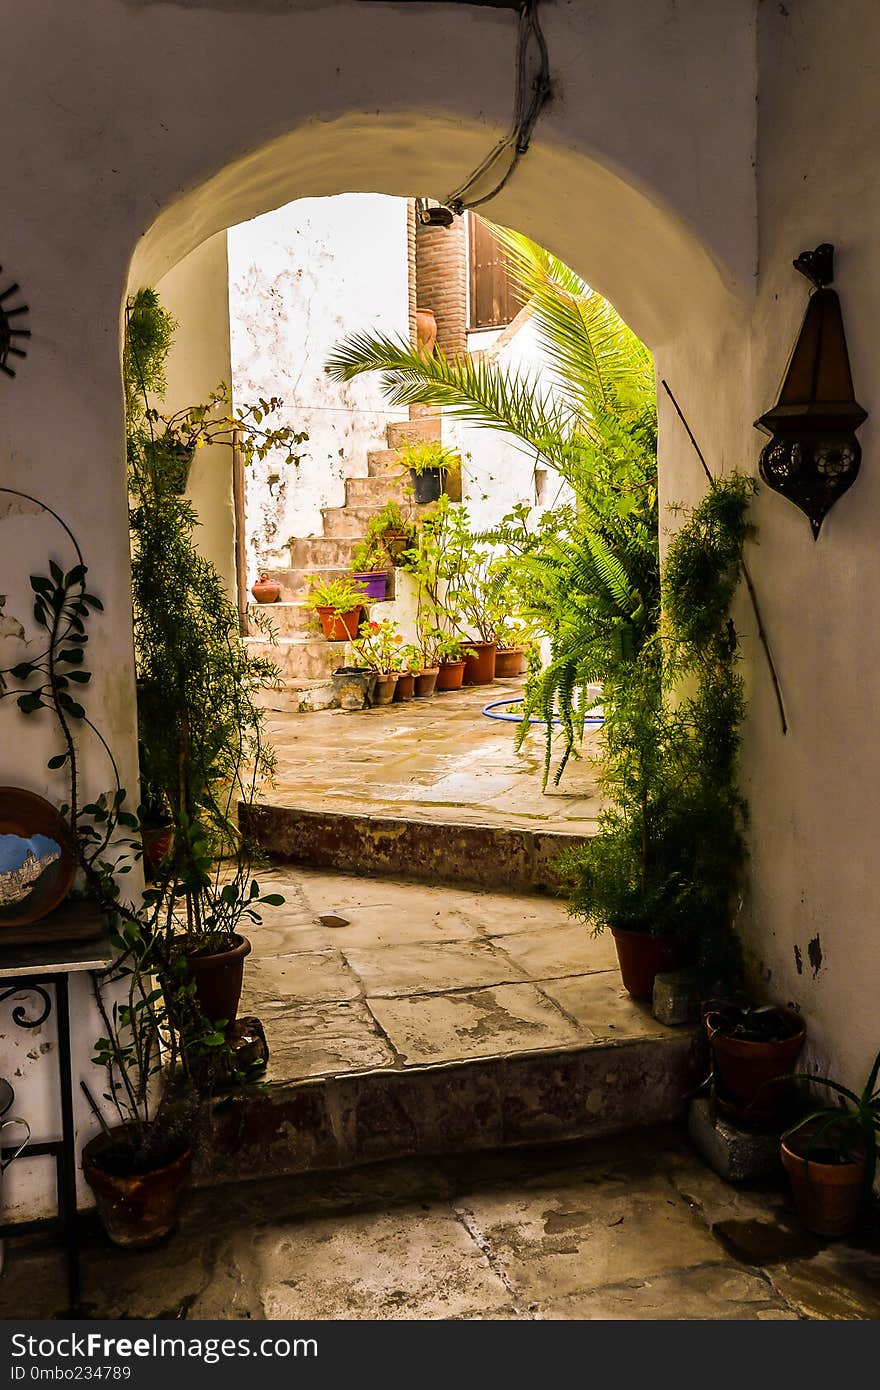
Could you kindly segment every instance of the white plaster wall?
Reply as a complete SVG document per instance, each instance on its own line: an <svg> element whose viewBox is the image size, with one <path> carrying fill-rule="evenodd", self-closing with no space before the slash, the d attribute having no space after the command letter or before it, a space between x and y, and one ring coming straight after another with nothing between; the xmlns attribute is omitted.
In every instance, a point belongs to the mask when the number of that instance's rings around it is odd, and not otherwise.
<svg viewBox="0 0 880 1390"><path fill-rule="evenodd" d="M166 414L203 402L221 382L231 385L230 335L227 284L226 232L217 233L188 255L155 285L163 305L179 323L167 364L167 389L162 411ZM232 491L232 449L225 444L215 444L196 451L190 471L186 494L200 517L195 539L200 552L219 570L234 601L235 597L234 523Z"/></svg>
<svg viewBox="0 0 880 1390"><path fill-rule="evenodd" d="M496 525L519 501L530 501L537 516L548 506L568 498L571 490L552 479L545 499L539 504L535 484L535 453L509 434L470 423L445 410L443 414L443 441L462 455L462 496L475 530L484 530ZM553 389L552 375L539 344L534 322L528 318L502 346L486 347L484 333L469 335L469 350L487 351L501 372L509 371L531 380L539 392L551 397ZM538 466L547 467L542 459ZM495 334L496 345L501 335Z"/></svg>
<svg viewBox="0 0 880 1390"><path fill-rule="evenodd" d="M273 395L283 397L284 405L274 418L310 435L299 464L289 468L277 451L249 466L247 480L247 528L250 583L261 566L287 566L289 539L323 534L321 508L345 504L344 478L367 475L367 450L385 447L385 427L389 420L406 418L406 411L389 409L376 376L363 376L349 383L334 383L323 370L327 356L341 338L353 332L376 331L407 339L409 327L406 199L368 194L345 194L331 198L304 199L229 230L229 291L233 385L237 405Z"/></svg>
<svg viewBox="0 0 880 1390"><path fill-rule="evenodd" d="M353 0L162 0L85 0L75 6L32 0L4 13L0 120L4 134L0 245L5 274L20 280L31 306L32 348L16 382L0 381L0 479L50 500L81 538L106 613L94 624L92 714L116 752L126 785L135 785L136 756L120 358L121 307L127 288L155 282L213 233L300 198L354 191L443 195L480 161L509 120L515 29L511 13L465 6L363 5ZM563 0L543 8L556 94L526 157L490 212L551 248L612 300L680 390L695 428L715 459L753 464L757 450L748 423L767 400L768 381L755 390L748 314L756 259L755 147L756 99L755 5L749 0L617 0L613 7ZM848 19L827 54L851 42L844 81L822 82L822 6L799 4L796 24L820 26L800 47L762 30L763 88L791 87L792 101L779 112L779 152L811 111L811 169L830 205L839 175L852 199L826 211L856 255L860 274L850 295L878 283L869 255L874 233L869 115L877 85L870 64L877 37L874 0L847 0ZM849 939L873 941L871 854L865 851L874 811L871 787L858 781L848 809L861 831L845 856L824 822L803 827L801 857L843 905ZM764 269L782 354L803 296L789 285L787 263L814 224L806 190L787 186L792 214L763 200ZM852 1072L862 1065L867 1025L853 1039L846 1020L868 1018L874 991L864 945L841 970L834 1002L850 989L847 1009L823 1015L822 1036ZM6 702L0 703L0 773L5 781L60 795L45 767L47 740ZM11 595L7 611L28 619L22 578L43 561L47 546L0 511L0 592ZM829 660L857 672L876 581L860 571L859 615L836 625ZM863 311L849 300L857 383L869 410L880 381L865 342L877 318L869 296ZM660 449L666 492L675 495L695 473L689 449L668 410L663 412ZM842 707L840 740L870 752L874 722L863 697ZM77 1074L86 1073L95 1024L80 998L76 1008ZM83 764L86 796L107 785L102 755L90 745ZM44 1168L26 1187L29 1206L51 1207L52 1182ZM817 586L828 576L804 567L806 601L830 616ZM28 1112L48 1116L48 1092L28 1085ZM812 743L790 755L801 776L816 754ZM80 1142L94 1131L88 1112L77 1106ZM822 110L835 101L840 116L820 123ZM773 218L786 230L774 246ZM839 574L853 568L845 547Z"/></svg>

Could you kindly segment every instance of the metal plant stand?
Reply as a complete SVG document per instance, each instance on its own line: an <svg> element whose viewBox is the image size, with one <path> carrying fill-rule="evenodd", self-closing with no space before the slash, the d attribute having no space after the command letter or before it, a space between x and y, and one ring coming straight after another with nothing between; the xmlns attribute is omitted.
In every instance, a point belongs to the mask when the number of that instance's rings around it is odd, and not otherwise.
<svg viewBox="0 0 880 1390"><path fill-rule="evenodd" d="M59 1232L63 1238L66 1252L69 1312L77 1312L79 1301L78 1237L76 1179L77 1159L73 1099L69 997L69 977L76 972L94 974L107 968L115 953L106 940L0 948L0 1008L10 1007L12 1024L21 1029L36 1029L45 1023L55 1008L58 1040L57 1049L61 1138L28 1143L27 1157L51 1157L56 1164L57 1215L24 1222L0 1224L0 1239L22 1236L37 1232Z"/></svg>

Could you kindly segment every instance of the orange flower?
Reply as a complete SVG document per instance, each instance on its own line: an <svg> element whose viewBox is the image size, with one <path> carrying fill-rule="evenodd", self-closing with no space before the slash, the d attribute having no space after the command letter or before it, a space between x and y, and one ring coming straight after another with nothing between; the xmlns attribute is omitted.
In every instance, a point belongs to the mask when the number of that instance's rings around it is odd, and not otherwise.
<svg viewBox="0 0 880 1390"><path fill-rule="evenodd" d="M380 625L374 621L370 621L369 626L369 630L371 634L377 634L380 630Z"/></svg>

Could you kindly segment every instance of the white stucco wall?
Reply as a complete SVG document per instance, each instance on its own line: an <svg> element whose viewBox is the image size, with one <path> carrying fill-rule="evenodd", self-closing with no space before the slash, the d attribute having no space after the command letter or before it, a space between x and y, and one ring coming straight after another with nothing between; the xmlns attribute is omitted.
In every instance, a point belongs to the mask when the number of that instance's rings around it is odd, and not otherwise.
<svg viewBox="0 0 880 1390"><path fill-rule="evenodd" d="M815 546L805 520L785 501L762 490L755 510L762 535L750 558L788 702L792 732L782 740L751 620L742 616L743 651L752 704L744 750L753 829L746 928L772 996L799 1002L808 1019L811 1053L859 1083L876 1048L878 965L874 867L878 792L877 655L869 617L880 604L876 541L880 510L874 441L880 401L880 362L872 346L880 309L876 167L880 22L876 0L802 0L786 6L742 0L621 0L601 8L564 0L542 8L556 91L528 154L490 213L551 248L607 296L656 354L713 466L755 468L761 441L750 423L772 401L803 310L806 288L789 263L803 247L834 240L857 392L871 417L862 431L863 477L831 514ZM34 339L16 382L0 381L0 479L48 499L81 537L105 614L94 624L92 712L133 786L136 762L120 369L120 310L127 286L153 282L215 232L300 198L354 191L443 195L480 161L509 118L515 25L509 12L464 6L388 6L329 0L293 7L285 0L87 0L76 6L32 0L4 14L2 261L30 301ZM0 707L0 778L58 798L59 788L44 766L48 740L5 700ZM43 564L50 542L0 511L0 593L9 594L8 612L28 621L22 577ZM663 499L699 495L701 475L680 426L661 395L660 452ZM96 1028L77 1002L77 1071L84 1071ZM52 1205L46 1168L29 1182L21 1210ZM86 795L107 784L102 758L90 745L83 763ZM822 966L797 973L793 948L820 936ZM28 1112L49 1124L50 1099L35 1083L25 1089ZM80 1142L94 1130L88 1113L78 1106Z"/></svg>
<svg viewBox="0 0 880 1390"><path fill-rule="evenodd" d="M217 233L188 255L154 286L164 307L179 322L167 364L167 390L162 410L166 415L205 401L219 383L231 384L230 339L227 276L226 232ZM235 599L234 525L232 493L232 449L219 443L197 450L191 467L186 494L198 513L199 524L195 537L199 550L219 571L231 596Z"/></svg>
<svg viewBox="0 0 880 1390"><path fill-rule="evenodd" d="M229 230L229 292L233 385L237 405L276 395L285 401L275 418L309 435L300 464L291 469L275 453L250 465L247 480L247 525L250 583L262 565L286 567L289 538L322 535L321 508L345 504L344 478L367 475L367 449L385 448L384 429L389 420L406 418L406 411L389 409L376 378L367 376L342 384L330 381L323 364L334 345L348 333L373 330L408 338L407 200L371 194L347 194L323 199L306 198Z"/></svg>

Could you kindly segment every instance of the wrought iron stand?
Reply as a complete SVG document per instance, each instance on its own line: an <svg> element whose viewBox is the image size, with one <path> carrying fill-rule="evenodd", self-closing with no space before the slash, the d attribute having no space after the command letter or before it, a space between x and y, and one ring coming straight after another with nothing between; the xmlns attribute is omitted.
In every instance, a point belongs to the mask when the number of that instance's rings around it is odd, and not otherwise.
<svg viewBox="0 0 880 1390"><path fill-rule="evenodd" d="M13 959L14 948L5 948L0 956L0 1008L20 993L31 997L14 1003L11 1009L12 1024L21 1029L36 1029L46 1022L55 1007L58 1042L57 1048L61 1130L61 1138L28 1143L26 1157L50 1157L56 1162L57 1215L19 1223L0 1224L0 1238L18 1237L37 1232L60 1232L66 1252L69 1313L74 1316L79 1310L79 1274L76 1176L77 1162L71 1060L71 1036L68 981L71 973L96 972L106 967L112 954L106 940L101 942L34 946L17 952L18 960Z"/></svg>

